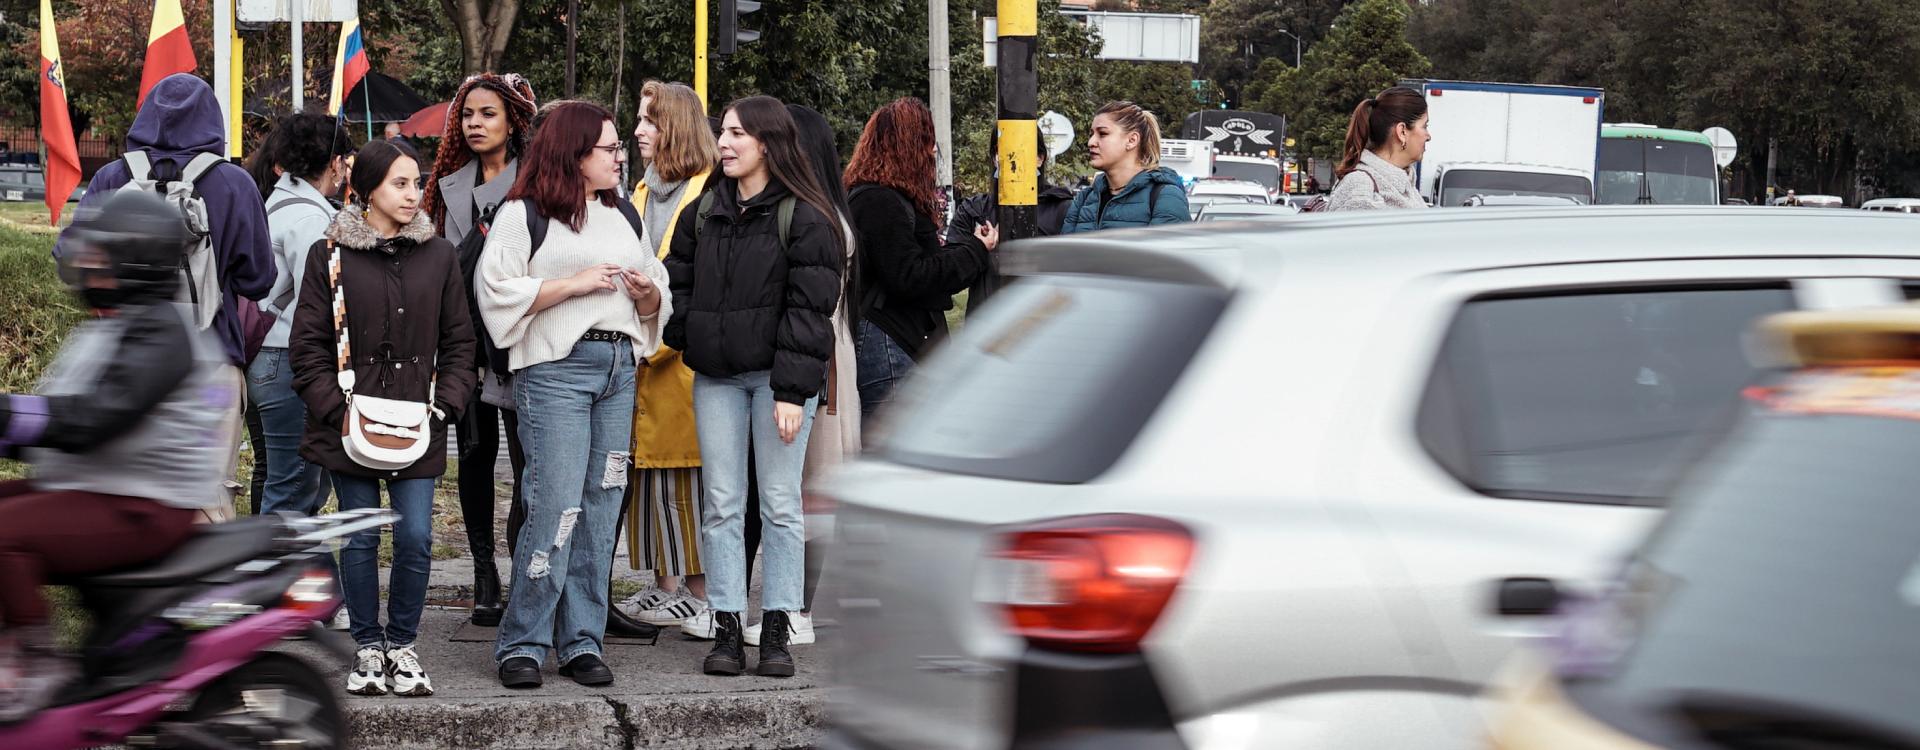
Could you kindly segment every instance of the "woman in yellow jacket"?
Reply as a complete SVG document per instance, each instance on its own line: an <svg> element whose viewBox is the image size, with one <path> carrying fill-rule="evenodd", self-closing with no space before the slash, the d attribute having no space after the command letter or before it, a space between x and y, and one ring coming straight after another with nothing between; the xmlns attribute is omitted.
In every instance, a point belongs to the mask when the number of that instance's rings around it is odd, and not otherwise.
<svg viewBox="0 0 1920 750"><path fill-rule="evenodd" d="M621 602L616 609L626 616L659 627L678 625L705 612L705 585L699 546L702 510L701 462L692 402L693 373L683 362L680 352L663 346L637 374L632 453L636 476L628 485L627 537L631 568L654 570L655 585ZM686 207L698 200L719 157L716 142L698 95L686 85L647 81L642 87L635 140L647 168L632 200L661 259L667 256L676 221Z"/></svg>

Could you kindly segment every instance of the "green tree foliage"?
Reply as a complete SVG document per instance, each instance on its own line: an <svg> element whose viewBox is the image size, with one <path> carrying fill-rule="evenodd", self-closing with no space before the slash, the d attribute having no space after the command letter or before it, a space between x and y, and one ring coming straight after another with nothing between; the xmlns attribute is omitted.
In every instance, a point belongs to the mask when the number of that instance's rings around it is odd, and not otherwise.
<svg viewBox="0 0 1920 750"><path fill-rule="evenodd" d="M1261 96L1255 109L1291 115L1290 126L1298 151L1310 157L1337 158L1352 111L1359 102L1404 78L1426 76L1430 62L1406 40L1409 10L1404 0L1357 0L1344 8L1327 37L1307 52L1299 72L1281 65L1265 64L1259 71L1268 78L1252 89Z"/></svg>
<svg viewBox="0 0 1920 750"><path fill-rule="evenodd" d="M1299 36L1302 49L1310 47L1322 39L1349 0L1214 0L1202 9L1202 47L1201 74L1220 88L1227 103L1236 108L1248 108L1257 97L1248 95L1243 89L1267 77L1256 72L1267 60L1293 65L1296 46L1293 38L1282 31Z"/></svg>

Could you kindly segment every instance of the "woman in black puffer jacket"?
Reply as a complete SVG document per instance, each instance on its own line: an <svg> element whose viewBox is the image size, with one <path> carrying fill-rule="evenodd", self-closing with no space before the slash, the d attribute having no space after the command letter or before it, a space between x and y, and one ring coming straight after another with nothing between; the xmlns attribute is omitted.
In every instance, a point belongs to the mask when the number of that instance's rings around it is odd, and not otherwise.
<svg viewBox="0 0 1920 750"><path fill-rule="evenodd" d="M668 258L673 314L664 333L667 345L683 352L686 364L695 371L694 406L704 471L705 499L702 538L717 643L702 665L708 674L740 674L745 668L741 615L746 609L744 515L749 440L755 453L763 528L763 625L758 673L768 676L792 676L796 664L787 649L791 613L805 610L801 477L812 417L835 343L830 319L841 292L842 234L828 199L798 141L796 126L784 103L759 95L735 102L725 115L719 145L724 178L679 217Z"/></svg>

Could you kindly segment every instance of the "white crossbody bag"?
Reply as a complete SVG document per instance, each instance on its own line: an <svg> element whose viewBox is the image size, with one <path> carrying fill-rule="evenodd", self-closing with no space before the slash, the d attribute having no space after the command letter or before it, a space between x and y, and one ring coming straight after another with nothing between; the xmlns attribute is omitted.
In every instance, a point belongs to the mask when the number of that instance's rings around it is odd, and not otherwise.
<svg viewBox="0 0 1920 750"><path fill-rule="evenodd" d="M337 380L346 398L348 412L347 423L343 426L342 441L345 453L354 462L370 469L395 471L407 468L425 456L431 444L432 417L442 415L433 406L437 384L437 363L426 402L381 398L354 394L356 378L351 366L351 346L348 332L344 291L340 282L342 267L341 250L330 241L329 275L333 290L333 314L336 326Z"/></svg>

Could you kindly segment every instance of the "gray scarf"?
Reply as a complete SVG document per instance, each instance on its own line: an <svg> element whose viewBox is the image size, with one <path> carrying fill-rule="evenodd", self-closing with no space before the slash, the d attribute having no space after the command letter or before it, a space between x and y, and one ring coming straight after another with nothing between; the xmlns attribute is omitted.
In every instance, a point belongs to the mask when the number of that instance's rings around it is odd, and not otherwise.
<svg viewBox="0 0 1920 750"><path fill-rule="evenodd" d="M688 181L669 182L664 180L653 167L649 165L643 178L648 190L647 206L640 207L643 211L643 217L652 245L656 249L667 244L668 238L664 236L673 217L681 193L686 187Z"/></svg>

